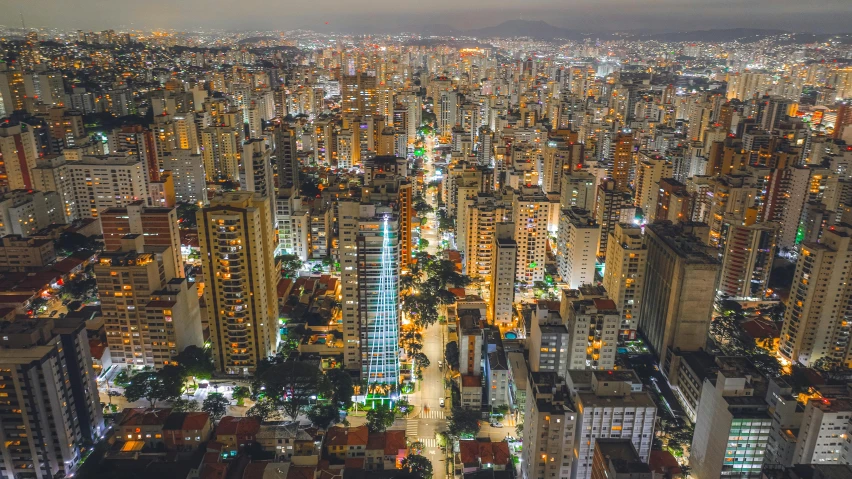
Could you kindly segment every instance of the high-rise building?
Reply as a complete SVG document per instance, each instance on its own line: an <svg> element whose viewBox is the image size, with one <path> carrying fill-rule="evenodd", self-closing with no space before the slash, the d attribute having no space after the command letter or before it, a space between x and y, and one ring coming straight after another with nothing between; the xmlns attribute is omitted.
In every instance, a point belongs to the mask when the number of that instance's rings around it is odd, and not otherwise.
<svg viewBox="0 0 852 479"><path fill-rule="evenodd" d="M52 191L57 193L62 204L62 211L65 223L70 223L76 219L77 208L71 179L68 173L67 163L62 155L51 155L40 159L37 165L32 171L33 185L35 190L42 191Z"/></svg>
<svg viewBox="0 0 852 479"><path fill-rule="evenodd" d="M577 423L577 413L568 388L563 378L552 372L531 372L529 376L523 434L525 445L522 452L522 473L524 479L549 479L554 477L563 478L572 477L571 467L574 461L574 453Z"/></svg>
<svg viewBox="0 0 852 479"><path fill-rule="evenodd" d="M515 241L517 245L517 257L516 282L532 285L535 281L544 281L544 273L546 246L548 239L548 224L551 213L551 206L555 207L539 187L521 186L514 197L514 204L513 221L515 225Z"/></svg>
<svg viewBox="0 0 852 479"><path fill-rule="evenodd" d="M128 234L123 236L119 249L101 253L99 262L95 267L107 340L113 364L140 367L161 367L172 364L177 354L186 347L192 345L201 346L203 342L200 309L195 284L175 275L172 246L148 246L140 234Z"/></svg>
<svg viewBox="0 0 852 479"><path fill-rule="evenodd" d="M459 373L464 376L480 376L483 347L483 332L482 325L485 319L484 312L480 306L484 304L479 301L460 301L457 305L457 311L459 339Z"/></svg>
<svg viewBox="0 0 852 479"><path fill-rule="evenodd" d="M848 339L850 327L845 313L852 279L845 262L852 260L852 245L850 241L851 229L842 225L825 230L820 243L805 242L801 246L793 281L794 286L789 297L780 337L779 354L788 361L810 366L820 359L847 367L852 366L852 348Z"/></svg>
<svg viewBox="0 0 852 479"><path fill-rule="evenodd" d="M547 141L542 149L542 188L547 193L556 193L560 192L564 174L570 174L578 166L582 164L584 152L584 145L576 141L577 134L568 130L558 130L549 132Z"/></svg>
<svg viewBox="0 0 852 479"><path fill-rule="evenodd" d="M204 162L204 166L208 181L223 179L234 181L239 181L239 168L242 151L242 144L240 132L236 128L229 126L209 126L201 130L202 155Z"/></svg>
<svg viewBox="0 0 852 479"><path fill-rule="evenodd" d="M493 323L508 324L513 320L513 309L518 253L518 245L514 238L516 228L514 223L496 223L493 247L491 272L492 278L490 296L490 313Z"/></svg>
<svg viewBox="0 0 852 479"><path fill-rule="evenodd" d="M399 312L398 308L400 263L400 216L389 206L352 199L340 201L338 206L340 227L338 245L340 252L344 345L344 364L346 368L360 370L362 379L367 381L372 392L384 395L386 388L399 382Z"/></svg>
<svg viewBox="0 0 852 479"><path fill-rule="evenodd" d="M143 165L146 181L159 181L160 155L158 151L158 144L162 144L152 130L139 125L128 125L112 131L108 139L109 152L117 156L127 156L134 159Z"/></svg>
<svg viewBox="0 0 852 479"><path fill-rule="evenodd" d="M584 284L592 284L595 278L596 248L600 240L601 229L589 211L576 208L562 210L559 221L557 252L557 268L563 283L567 283L569 288L578 288Z"/></svg>
<svg viewBox="0 0 852 479"><path fill-rule="evenodd" d="M0 101L0 117L10 116L13 112L24 109L24 103L26 96L24 76L22 70L13 69L9 69L8 64L4 63L0 68Z"/></svg>
<svg viewBox="0 0 852 479"><path fill-rule="evenodd" d="M602 438L596 439L590 479L653 479L658 476L650 470L650 466L641 459L632 443L629 439L607 439Z"/></svg>
<svg viewBox="0 0 852 479"><path fill-rule="evenodd" d="M67 169L74 200L75 213L71 216L81 219L98 217L101 211L111 207L124 207L129 204L147 198L148 192L144 165L134 157L120 156L84 156L81 160L67 163Z"/></svg>
<svg viewBox="0 0 852 479"><path fill-rule="evenodd" d="M717 357L719 370L715 378L705 379L702 387L691 451L690 463L692 474L699 479L726 477L760 478L772 420L765 398L768 385L766 380L745 358L729 357Z"/></svg>
<svg viewBox="0 0 852 479"><path fill-rule="evenodd" d="M565 322L570 339L568 346L568 369L590 369L605 370L612 369L615 365L616 351L621 320L621 316L614 301L608 298L595 298L573 300L564 309L568 312Z"/></svg>
<svg viewBox="0 0 852 479"><path fill-rule="evenodd" d="M626 189L629 185L629 179L631 167L633 164L633 143L634 137L632 133L620 132L614 137L612 149L613 153L611 178L615 181L615 189L620 190Z"/></svg>
<svg viewBox="0 0 852 479"><path fill-rule="evenodd" d="M594 211L596 195L596 177L587 171L575 171L571 172L563 172L561 181L562 181L560 193L560 208L563 209L574 207L585 209L590 211Z"/></svg>
<svg viewBox="0 0 852 479"><path fill-rule="evenodd" d="M205 279L204 297L206 305L215 366L219 372L243 375L251 373L260 360L275 353L278 343L277 299L276 288L280 274L276 269L274 261L275 242L269 200L250 192L234 192L214 197L208 206L198 211L197 215L203 274Z"/></svg>
<svg viewBox="0 0 852 479"><path fill-rule="evenodd" d="M147 207L140 201L129 204L124 207L107 208L100 214L105 249L109 251L120 249L124 243L124 236L128 234L142 235L145 246L159 246L172 248L170 261L176 277L184 277L183 264L180 260L180 235L178 227L177 212L176 208Z"/></svg>
<svg viewBox="0 0 852 479"><path fill-rule="evenodd" d="M668 372L671 351L678 349L685 351L693 351L704 347L707 339L716 293L717 276L720 266L717 255L695 236L708 228L703 224L685 224L675 225L665 222L646 225L647 263L644 281L645 286L640 306L639 330L644 334L652 351L657 355L664 373Z"/></svg>
<svg viewBox="0 0 852 479"><path fill-rule="evenodd" d="M619 335L622 340L633 339L639 322L642 296L644 289L645 272L647 261L647 248L644 242L641 228L619 223L610 234L609 249L606 259L604 270L603 285L621 313L621 323L619 327Z"/></svg>
<svg viewBox="0 0 852 479"><path fill-rule="evenodd" d="M852 452L849 448L849 434L852 430L852 398L847 397L829 398L822 397L808 400L801 423L792 462L796 464L852 464Z"/></svg>
<svg viewBox="0 0 852 479"><path fill-rule="evenodd" d="M852 100L845 100L847 101L838 102L837 105L836 119L834 125L834 129L831 137L834 139L843 139L847 129L852 125Z"/></svg>
<svg viewBox="0 0 852 479"><path fill-rule="evenodd" d="M163 160L164 174L167 170L173 180L176 201L202 205L207 203L206 174L204 168L204 163L202 155L193 153L189 150L175 150Z"/></svg>
<svg viewBox="0 0 852 479"><path fill-rule="evenodd" d="M616 181L611 179L605 179L598 186L595 204L595 220L601 227L599 243L597 247L597 257L603 260L606 256L610 232L614 229L616 224L620 223L622 219L622 208L630 202L629 194L623 191L616 189Z"/></svg>
<svg viewBox="0 0 852 479"><path fill-rule="evenodd" d="M0 474L4 477L31 477L35 478L72 477L82 462L85 450L91 448L105 431L85 325L83 321L68 319L57 320L40 318L31 320L18 320L0 323L0 335L2 342L0 349L0 389L4 398L0 403L0 413L4 445L0 459Z"/></svg>
<svg viewBox="0 0 852 479"><path fill-rule="evenodd" d="M799 224L809 188L810 169L803 167L785 167L772 172L763 212L762 217L764 221L772 221L780 224L777 243L778 248L784 250L792 250L798 242Z"/></svg>
<svg viewBox="0 0 852 479"><path fill-rule="evenodd" d="M0 126L0 162L0 190L21 189L33 189L33 184L31 172L36 166L38 151L32 128L23 123L3 122Z"/></svg>
<svg viewBox="0 0 852 479"><path fill-rule="evenodd" d="M766 222L742 225L732 225L728 230L728 236L726 241L719 287L719 292L735 297L751 297L762 298L766 296L770 274L776 251L776 240L779 224Z"/></svg>
<svg viewBox="0 0 852 479"><path fill-rule="evenodd" d="M577 439L574 445L575 460L572 469L572 479L589 479L591 475L596 441L600 439L620 438L630 440L644 463L649 460L653 440L657 408L649 393L643 390L641 381L634 371L629 370L603 370L593 371L590 378L582 371L569 370L569 383L578 413L577 426Z"/></svg>
<svg viewBox="0 0 852 479"><path fill-rule="evenodd" d="M552 372L563 378L565 377L568 369L569 332L559 311L560 307L559 302L540 301L533 311L529 340L529 369L534 372Z"/></svg>
<svg viewBox="0 0 852 479"><path fill-rule="evenodd" d="M672 167L672 163L665 157L656 152L640 151L636 169L635 192L634 206L642 209L647 222L653 221L655 216L658 204L658 199L661 187L659 182L663 178L670 178L673 172Z"/></svg>

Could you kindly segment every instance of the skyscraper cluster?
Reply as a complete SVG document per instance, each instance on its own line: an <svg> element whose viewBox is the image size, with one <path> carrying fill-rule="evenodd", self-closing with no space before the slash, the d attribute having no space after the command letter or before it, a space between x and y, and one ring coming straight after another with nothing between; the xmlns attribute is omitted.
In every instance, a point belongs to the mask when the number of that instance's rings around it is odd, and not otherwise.
<svg viewBox="0 0 852 479"><path fill-rule="evenodd" d="M198 477L253 476L261 467L234 458L256 446L275 454L274 468L300 479L347 475L347 471L411 468L409 452L421 448L443 457L457 478L476 472L536 479L782 477L795 465L832 465L852 474L852 390L840 385L852 375L852 276L852 51L845 36L807 44L785 34L703 41L648 41L629 35L584 39L484 38L470 44L449 37L324 35L303 30L281 33L19 31L2 27L0 42L0 296L0 477L71 477L104 433L104 403L127 392L129 376L173 371L187 352L209 351L211 388L229 393L216 434L217 454L204 456ZM121 448L105 456L139 459L154 448L185 452L206 441L219 417L170 397L153 409L132 403L116 421ZM324 374L353 381L345 399L317 391L282 424L246 406L277 400L292 404L306 386L287 383L278 392L259 389L259 377L279 364L308 364ZM353 400L371 407L406 405L406 431L355 415L342 427L340 406ZM474 439L456 423L466 414L482 420ZM452 444L439 450L433 434L446 431ZM299 422L321 424L326 433L299 427ZM237 384L256 389L237 398Z"/></svg>

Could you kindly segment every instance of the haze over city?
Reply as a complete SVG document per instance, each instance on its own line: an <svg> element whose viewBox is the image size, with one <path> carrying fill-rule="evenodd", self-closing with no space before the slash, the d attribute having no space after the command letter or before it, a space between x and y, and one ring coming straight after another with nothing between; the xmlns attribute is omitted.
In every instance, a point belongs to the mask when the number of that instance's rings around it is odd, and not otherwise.
<svg viewBox="0 0 852 479"><path fill-rule="evenodd" d="M0 0L0 479L851 479L852 467L852 12L848 0L449 1Z"/></svg>
<svg viewBox="0 0 852 479"><path fill-rule="evenodd" d="M820 0L805 2L794 0L761 0L753 1L731 0L656 0L639 2L631 0L602 0L593 2L576 0L531 0L520 2L505 0L477 0L461 2L442 0L423 2L412 0L378 0L367 4L342 0L322 0L310 2L251 0L236 2L224 0L154 0L143 2L128 0L79 0L72 2L49 0L3 0L4 19L0 20L8 26L18 26L17 12L22 12L30 26L43 26L94 29L115 28L140 28L281 30L302 28L323 31L362 33L392 33L415 30L425 25L444 24L461 30L493 26L508 20L543 20L555 26L589 32L638 31L672 31L738 28L760 28L819 33L849 33L852 22L852 10L846 0Z"/></svg>

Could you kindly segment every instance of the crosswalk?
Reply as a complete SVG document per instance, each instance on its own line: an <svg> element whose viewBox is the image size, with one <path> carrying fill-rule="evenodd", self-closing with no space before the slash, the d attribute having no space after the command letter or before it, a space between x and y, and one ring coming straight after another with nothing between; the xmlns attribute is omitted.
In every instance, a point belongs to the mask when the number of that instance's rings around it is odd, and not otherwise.
<svg viewBox="0 0 852 479"><path fill-rule="evenodd" d="M435 409L431 409L427 411L421 411L420 418L425 419L445 419L444 411Z"/></svg>
<svg viewBox="0 0 852 479"><path fill-rule="evenodd" d="M413 441L417 438L418 434L418 419L408 419L406 422L406 437L409 441Z"/></svg>
<svg viewBox="0 0 852 479"><path fill-rule="evenodd" d="M438 439L432 438L418 438L419 442L423 443L425 449L426 448L431 448L438 447L437 440Z"/></svg>

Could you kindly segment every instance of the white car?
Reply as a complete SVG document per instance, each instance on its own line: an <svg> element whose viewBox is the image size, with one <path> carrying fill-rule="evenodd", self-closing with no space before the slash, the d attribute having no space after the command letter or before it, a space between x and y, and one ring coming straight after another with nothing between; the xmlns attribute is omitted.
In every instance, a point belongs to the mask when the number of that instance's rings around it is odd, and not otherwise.
<svg viewBox="0 0 852 479"><path fill-rule="evenodd" d="M445 400L444 398L440 398L439 403L441 408L443 408L445 405Z"/></svg>
<svg viewBox="0 0 852 479"><path fill-rule="evenodd" d="M503 427L502 423L500 423L496 421L491 421L490 425L494 428L501 428Z"/></svg>
<svg viewBox="0 0 852 479"><path fill-rule="evenodd" d="M439 360L438 363L438 368L442 370L443 364L442 360Z"/></svg>

